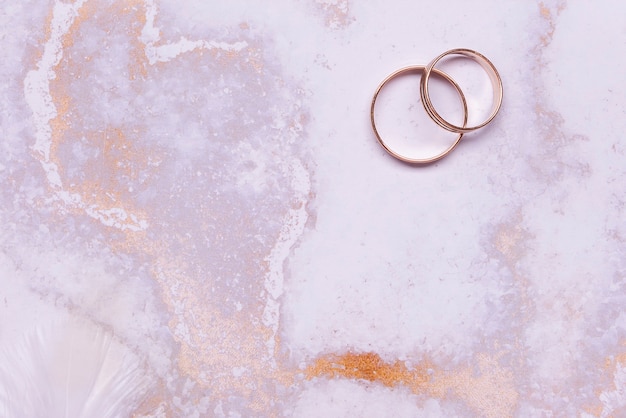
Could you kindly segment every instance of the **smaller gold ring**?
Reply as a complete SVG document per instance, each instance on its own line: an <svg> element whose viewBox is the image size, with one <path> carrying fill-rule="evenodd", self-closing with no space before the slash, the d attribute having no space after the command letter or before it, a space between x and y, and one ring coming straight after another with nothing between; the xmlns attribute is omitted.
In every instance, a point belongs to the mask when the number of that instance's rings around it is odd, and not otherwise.
<svg viewBox="0 0 626 418"><path fill-rule="evenodd" d="M444 151L432 157L424 158L413 158L400 154L389 147L381 137L377 129L375 121L375 107L377 98L381 90L389 81L402 74L409 72L425 72L425 66L419 65L415 65L402 68L392 73L383 80L377 88L373 97L371 105L371 124L376 138L382 147L392 156L402 161L413 164L427 164L432 163L444 157L452 151L459 143L464 133L456 132L459 134L456 140ZM468 110L465 97L459 85L448 75L444 72L432 67L430 71L443 78L451 84L452 84L458 93L463 105L464 115L463 128L467 124Z"/></svg>
<svg viewBox="0 0 626 418"><path fill-rule="evenodd" d="M495 66L483 55L475 51L468 49L459 48L446 51L431 61L426 67L420 83L420 95L426 111L433 120L441 127L449 131L457 133L467 133L484 127L494 119L501 107L503 96L503 89L502 80ZM475 126L458 126L451 123L444 119L435 109L430 98L428 83L431 73L436 70L435 66L440 60L449 55L463 55L475 61L482 66L489 76L493 87L493 108L491 113L485 121Z"/></svg>

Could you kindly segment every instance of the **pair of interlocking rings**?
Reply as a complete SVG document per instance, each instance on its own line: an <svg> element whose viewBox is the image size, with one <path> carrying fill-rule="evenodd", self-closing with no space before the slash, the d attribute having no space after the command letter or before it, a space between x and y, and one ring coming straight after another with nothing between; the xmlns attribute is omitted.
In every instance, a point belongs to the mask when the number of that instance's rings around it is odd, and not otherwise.
<svg viewBox="0 0 626 418"><path fill-rule="evenodd" d="M503 92L502 80L495 66L484 55L469 49L459 48L447 51L433 59L427 66L415 65L402 68L392 73L383 80L376 90L371 103L371 122L374 133L378 141L389 154L402 161L414 164L428 164L436 161L446 156L457 146L464 134L480 129L490 123L496 116L502 104ZM458 134L457 138L449 147L439 154L425 158L413 158L394 151L382 138L376 126L375 117L375 107L378 96L383 87L394 78L409 72L421 72L420 95L422 103L427 113L434 122L445 130ZM493 101L491 113L484 121L473 126L467 126L468 114L468 109L465 96L459 85L449 75L435 67L441 60L450 55L460 55L472 59L482 66L489 76L493 87ZM464 113L462 126L458 126L448 121L441 116L434 107L429 94L429 79L433 73L441 77L453 86L460 98L463 106Z"/></svg>

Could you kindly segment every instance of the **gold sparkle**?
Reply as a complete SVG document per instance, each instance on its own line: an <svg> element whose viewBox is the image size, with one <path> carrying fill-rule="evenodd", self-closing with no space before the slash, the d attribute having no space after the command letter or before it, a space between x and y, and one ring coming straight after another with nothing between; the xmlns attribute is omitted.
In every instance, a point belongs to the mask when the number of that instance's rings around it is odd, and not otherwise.
<svg viewBox="0 0 626 418"><path fill-rule="evenodd" d="M614 417L623 416L623 410L619 410L607 411L611 414L607 416L607 412L600 399L601 394L606 391L614 391L617 389L615 385L614 377L619 367L626 367L626 350L610 356L607 356L604 360L603 369L607 378L610 383L601 387L597 387L595 391L597 399L594 403L586 406L584 408L587 413L596 417ZM626 349L626 340L621 345Z"/></svg>
<svg viewBox="0 0 626 418"><path fill-rule="evenodd" d="M355 19L349 14L350 4L349 0L340 0L332 3L316 0L315 5L322 13L324 17L326 27L333 29L343 29L349 26Z"/></svg>
<svg viewBox="0 0 626 418"><path fill-rule="evenodd" d="M541 46L545 47L550 44L553 38L556 28L556 24L555 20L558 15L566 8L566 3L563 2L557 5L556 10L556 17L548 6L547 7L545 3L541 2L539 4L539 11L542 19L543 19L548 23L549 27L548 31L541 37Z"/></svg>
<svg viewBox="0 0 626 418"><path fill-rule="evenodd" d="M427 367L423 366L416 369L409 369L404 362L396 361L390 364L384 362L377 353L355 353L349 352L342 355L331 355L317 359L314 364L307 367L305 373L308 379L315 377L325 376L330 378L341 377L349 379L356 379L382 383L388 387L401 386L407 386L417 393L423 391L429 381Z"/></svg>
<svg viewBox="0 0 626 418"><path fill-rule="evenodd" d="M424 361L417 366L409 368L405 362L397 361L386 363L377 353L347 353L342 355L332 354L318 359L311 365L306 368L305 373L307 379L318 377L354 379L380 383L388 387L404 386L416 394L424 394L441 399L446 399L452 392L469 407L484 417L495 418L512 416L518 402L519 395L515 389L513 381L513 373L499 366L497 359L484 355L477 355L475 367L466 367L453 371L438 368L429 361ZM476 368L480 371L477 375Z"/></svg>

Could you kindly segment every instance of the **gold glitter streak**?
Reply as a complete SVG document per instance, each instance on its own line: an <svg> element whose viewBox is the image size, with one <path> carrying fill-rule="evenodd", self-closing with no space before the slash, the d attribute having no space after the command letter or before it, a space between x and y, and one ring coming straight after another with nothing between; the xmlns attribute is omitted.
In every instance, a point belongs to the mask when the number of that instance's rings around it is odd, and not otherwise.
<svg viewBox="0 0 626 418"><path fill-rule="evenodd" d="M513 386L513 373L499 366L497 360L484 355L478 355L476 359L476 367L467 367L451 372L438 369L427 361L414 368L408 368L404 362L385 363L377 353L348 353L341 355L332 354L316 360L314 364L306 368L305 374L307 379L318 377L355 379L381 383L387 387L404 386L410 388L414 394L422 394L441 399L449 398L449 392L453 392L472 409L483 416L491 418L513 416L519 397Z"/></svg>
<svg viewBox="0 0 626 418"><path fill-rule="evenodd" d="M112 129L115 135L104 134L104 138L98 138L101 134L90 132L82 132L91 141L98 139L105 145L105 164L100 167L100 171L93 179L84 181L80 184L75 183L65 187L66 190L77 194L81 199L79 206L67 207L66 203L56 202L66 210L76 213L83 213L89 207L100 219L109 220L121 229L131 230L141 220L146 218L146 214L135 208L128 202L123 202L115 188L103 183L111 182L120 171L120 162L137 160L137 153L132 144L120 129ZM50 122L50 151L49 160L57 169L60 177L64 178L64 166L59 155L59 146L65 142L72 131L72 108L77 107L75 100L68 92L70 83L83 72L80 62L74 62L66 53L75 43L77 30L97 12L93 3L88 2L78 9L77 15L69 29L61 38L64 56L52 69L56 75L49 83L50 95L56 110L56 115ZM111 218L110 214L120 210L127 214L126 221L119 218ZM48 39L52 36L51 27L53 16L51 11L47 20L48 24L46 32ZM141 34L140 29L134 33L136 39ZM85 173L94 173L93 169L87 169ZM34 156L43 161L43 155ZM107 12L116 13L115 8ZM90 61L88 56L84 61ZM115 155L111 155L115 148ZM102 172L109 173L102 176ZM129 11L124 8L119 10Z"/></svg>
<svg viewBox="0 0 626 418"><path fill-rule="evenodd" d="M400 385L407 386L417 393L422 391L429 380L427 367L410 370L403 362L397 361L391 364L385 363L377 353L354 353L350 352L340 356L333 354L327 357L317 359L313 365L307 367L305 372L307 379L323 376L334 378L339 377L364 380L381 383L388 387L392 387Z"/></svg>

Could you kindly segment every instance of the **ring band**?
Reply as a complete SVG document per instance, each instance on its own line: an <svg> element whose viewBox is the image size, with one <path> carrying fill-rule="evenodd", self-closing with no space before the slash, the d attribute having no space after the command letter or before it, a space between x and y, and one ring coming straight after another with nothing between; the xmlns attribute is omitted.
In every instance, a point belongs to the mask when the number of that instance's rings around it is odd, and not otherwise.
<svg viewBox="0 0 626 418"><path fill-rule="evenodd" d="M503 92L503 87L501 77L493 64L483 55L475 51L468 49L459 48L450 50L443 53L430 62L425 68L420 84L420 95L426 111L433 120L441 127L449 131L457 133L467 133L482 128L492 121L497 114L502 104ZM431 73L436 71L435 65L443 58L449 55L463 55L475 61L482 66L489 76L493 87L493 108L491 113L485 121L475 126L466 126L466 119L463 126L458 126L451 123L444 119L435 109L430 98L428 83ZM453 81L449 80L456 85Z"/></svg>
<svg viewBox="0 0 626 418"><path fill-rule="evenodd" d="M377 97L384 86L391 80L398 76L408 72L419 72L423 73L422 78L422 86L427 68L421 65L415 65L402 68L394 72L385 78L380 84L376 90L371 103L371 122L373 130L378 141L387 152L394 157L402 161L413 164L428 164L436 161L444 157L454 149L460 141L463 135L462 131L454 132L459 134L457 138L452 145L442 152L432 157L424 158L413 158L400 154L389 147L380 135L377 129L375 121L375 108ZM436 62L434 60L429 71L428 69L428 74L434 73L440 76L453 85L462 101L464 112L464 117L462 130L464 130L467 122L468 112L467 103L464 95L459 85L448 75L444 72L433 67ZM432 119L433 116L429 113Z"/></svg>

